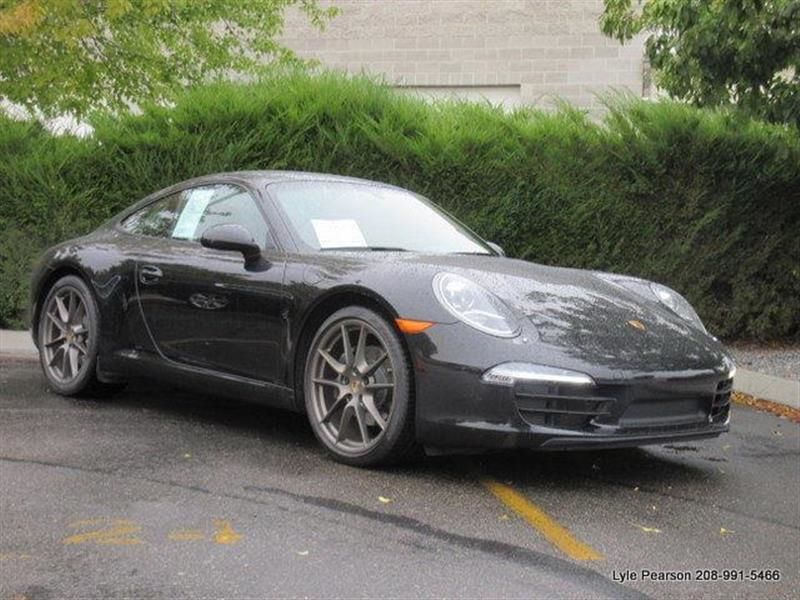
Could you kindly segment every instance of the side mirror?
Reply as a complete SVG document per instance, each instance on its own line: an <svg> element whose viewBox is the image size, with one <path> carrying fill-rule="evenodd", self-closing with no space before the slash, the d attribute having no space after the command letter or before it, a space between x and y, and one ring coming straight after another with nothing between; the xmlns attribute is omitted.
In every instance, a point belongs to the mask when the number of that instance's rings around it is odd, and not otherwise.
<svg viewBox="0 0 800 600"><path fill-rule="evenodd" d="M493 242L487 241L487 245L499 256L503 256L502 257L506 256L506 255L502 247L497 244Z"/></svg>
<svg viewBox="0 0 800 600"><path fill-rule="evenodd" d="M261 256L261 249L255 241L251 233L243 226L236 224L221 224L209 228L205 230L201 238L200 242L203 247L226 251L238 251L244 256L245 264L251 264L257 261Z"/></svg>

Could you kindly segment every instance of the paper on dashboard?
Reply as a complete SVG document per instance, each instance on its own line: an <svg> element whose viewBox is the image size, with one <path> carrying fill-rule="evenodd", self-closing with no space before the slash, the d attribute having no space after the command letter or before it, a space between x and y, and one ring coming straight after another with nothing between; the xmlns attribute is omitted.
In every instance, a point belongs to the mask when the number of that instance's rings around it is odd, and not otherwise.
<svg viewBox="0 0 800 600"><path fill-rule="evenodd" d="M311 222L321 248L360 247L367 247L367 243L360 228L355 220L351 219L336 219L330 220L312 219Z"/></svg>

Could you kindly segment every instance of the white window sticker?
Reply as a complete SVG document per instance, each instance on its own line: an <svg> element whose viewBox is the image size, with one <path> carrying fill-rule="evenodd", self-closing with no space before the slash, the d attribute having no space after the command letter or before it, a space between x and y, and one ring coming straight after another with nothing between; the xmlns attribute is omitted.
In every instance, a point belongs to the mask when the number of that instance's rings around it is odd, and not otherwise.
<svg viewBox="0 0 800 600"><path fill-rule="evenodd" d="M194 237L201 219L208 205L216 190L212 189L197 189L189 192L189 196L176 224L172 234L172 238L187 239L194 239Z"/></svg>
<svg viewBox="0 0 800 600"><path fill-rule="evenodd" d="M321 248L362 247L367 247L366 241L360 228L355 220L351 219L321 220L312 218L311 222Z"/></svg>

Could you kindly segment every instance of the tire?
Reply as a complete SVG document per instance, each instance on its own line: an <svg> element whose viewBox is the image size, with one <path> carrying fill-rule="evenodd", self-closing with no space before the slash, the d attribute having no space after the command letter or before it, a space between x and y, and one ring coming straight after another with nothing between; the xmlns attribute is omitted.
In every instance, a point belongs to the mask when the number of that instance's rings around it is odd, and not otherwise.
<svg viewBox="0 0 800 600"><path fill-rule="evenodd" d="M416 448L413 387L410 364L400 338L390 323L376 312L360 306L350 306L337 311L322 323L311 342L304 365L303 388L306 411L313 431L322 445L335 460L352 466L369 467L397 463L409 457Z"/></svg>
<svg viewBox="0 0 800 600"><path fill-rule="evenodd" d="M104 384L97 380L97 362L100 327L99 310L93 294L88 286L80 277L69 275L60 279L52 286L41 305L37 336L39 349L40 363L50 388L60 395L105 397L121 388L120 384Z"/></svg>

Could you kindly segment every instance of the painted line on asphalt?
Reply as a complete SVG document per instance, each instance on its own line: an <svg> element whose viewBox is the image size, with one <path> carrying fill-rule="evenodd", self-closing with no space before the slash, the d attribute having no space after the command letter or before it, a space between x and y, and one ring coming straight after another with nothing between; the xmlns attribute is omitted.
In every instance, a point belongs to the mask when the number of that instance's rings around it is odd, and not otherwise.
<svg viewBox="0 0 800 600"><path fill-rule="evenodd" d="M513 488L490 478L482 478L481 483L501 502L521 517L544 536L551 543L574 560L601 560L605 557L592 547L576 538L567 528L563 526L534 503Z"/></svg>

